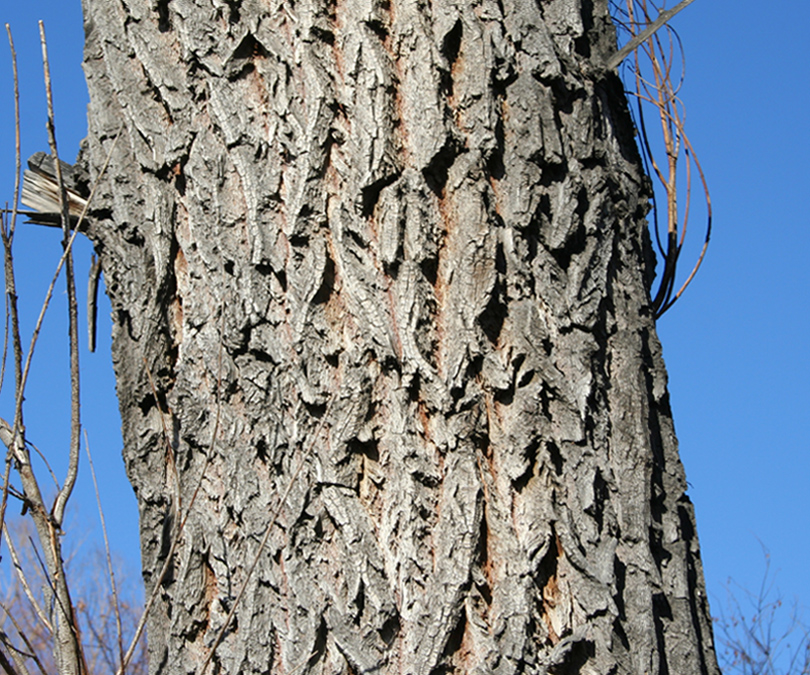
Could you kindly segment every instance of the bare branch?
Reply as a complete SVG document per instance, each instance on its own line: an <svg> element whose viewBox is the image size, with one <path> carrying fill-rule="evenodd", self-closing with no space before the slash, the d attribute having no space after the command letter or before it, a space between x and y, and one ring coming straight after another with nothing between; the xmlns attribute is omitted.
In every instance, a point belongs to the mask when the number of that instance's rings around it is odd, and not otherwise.
<svg viewBox="0 0 810 675"><path fill-rule="evenodd" d="M26 577L14 543L7 529L3 533L7 544L14 568L24 592L34 610L37 617L49 632L53 632L52 626L36 599Z"/></svg>
<svg viewBox="0 0 810 675"><path fill-rule="evenodd" d="M44 23L40 20L39 24L47 102L49 144L54 162L62 211L63 247L67 255L65 264L68 304L71 396L71 426L68 469L65 481L54 502L52 516L56 527L60 527L63 521L65 508L77 479L80 451L80 395L78 329L78 313L73 265L72 249L67 246L70 239L70 223L69 202L57 150L51 82Z"/></svg>
<svg viewBox="0 0 810 675"><path fill-rule="evenodd" d="M16 652L10 645L8 640L6 634L0 631L0 641L12 652L12 656L17 666L17 670L10 662L1 649L0 652L0 666L7 675L28 675L28 672L23 662L18 659Z"/></svg>
<svg viewBox="0 0 810 675"><path fill-rule="evenodd" d="M810 629L802 620L798 606L794 606L786 618L783 613L784 603L775 584L775 579L771 572L769 553L763 544L765 568L759 590L753 592L732 582L727 583L725 610L721 607L719 617L714 619L717 642L725 649L718 652L723 671L729 675L771 674L782 671L787 675L805 675L810 672Z"/></svg>
<svg viewBox="0 0 810 675"><path fill-rule="evenodd" d="M20 186L21 162L21 143L20 139L21 133L19 99L19 81L16 56L10 25L7 23L5 26L8 37L12 61L14 96L15 120L15 184L12 211L12 218L9 230L9 236L13 238L16 222L16 211L19 198Z"/></svg>
<svg viewBox="0 0 810 675"><path fill-rule="evenodd" d="M4 265L6 292L5 296L6 308L6 323L7 329L4 334L4 341L2 370L5 374L9 319L11 324L15 370L15 383L17 392L22 378L21 363L22 355L12 251L13 236L16 223L16 212L19 193L19 179L21 162L20 141L19 81L15 48L10 26L6 24L12 63L15 115L15 164L16 170L14 200L11 213L11 221L7 229L5 218L0 225L0 235L2 239L4 251ZM0 532L4 530L5 515L8 493L10 462L7 456L4 478L2 500L0 504ZM21 435L25 435L22 420L15 415L13 426L21 430ZM9 445L9 451L13 453L13 449ZM15 438L13 432L10 438Z"/></svg>
<svg viewBox="0 0 810 675"><path fill-rule="evenodd" d="M661 12L656 19L643 31L633 38L623 47L614 54L606 63L606 67L611 70L617 67L637 48L672 18L695 0L682 0L680 3L671 9Z"/></svg>
<svg viewBox="0 0 810 675"><path fill-rule="evenodd" d="M47 675L47 673L31 642L23 629L4 605L0 605L14 626L18 634L28 649L28 654L26 655L33 659L39 670L42 675ZM25 669L24 662L23 665L23 669Z"/></svg>

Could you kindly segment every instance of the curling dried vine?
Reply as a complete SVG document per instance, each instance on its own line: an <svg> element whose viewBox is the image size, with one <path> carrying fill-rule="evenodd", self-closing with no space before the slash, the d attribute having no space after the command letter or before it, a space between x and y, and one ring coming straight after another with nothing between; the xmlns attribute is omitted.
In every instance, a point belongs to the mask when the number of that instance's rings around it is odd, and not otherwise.
<svg viewBox="0 0 810 675"><path fill-rule="evenodd" d="M685 130L685 108L678 94L684 78L685 66L681 42L675 30L665 22L692 1L686 0L668 11L664 6L658 7L648 0L616 0L611 3L614 22L627 39L626 45L608 65L614 68L627 55L622 75L628 92L636 101L636 124L639 134L641 151L650 176L659 182L666 199L665 218L667 231L662 233L662 218L655 196L652 201L653 229L656 243L664 264L657 289L651 296L656 319L664 314L684 292L701 266L710 241L712 216L711 199L703 170ZM689 274L679 287L676 282L676 272L690 222L692 190L696 172L706 207L706 227L703 245ZM645 109L653 111L660 123L661 139L654 144L663 150L654 152L645 120Z"/></svg>

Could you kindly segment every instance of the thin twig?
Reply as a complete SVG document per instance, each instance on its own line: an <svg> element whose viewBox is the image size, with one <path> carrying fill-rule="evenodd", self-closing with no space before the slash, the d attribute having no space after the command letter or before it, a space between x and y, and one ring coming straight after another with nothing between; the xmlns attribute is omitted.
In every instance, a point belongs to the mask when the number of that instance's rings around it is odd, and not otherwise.
<svg viewBox="0 0 810 675"><path fill-rule="evenodd" d="M7 230L5 218L2 223L2 235L3 241L9 240L9 249L15 229L20 186L21 160L19 93L19 82L16 55L10 26L7 22L5 26L8 37L11 55L14 93L15 127L15 184L13 200L13 206L10 212L6 206L5 212L11 214L11 221ZM4 380L8 341L9 313L9 299L7 294L5 299L6 309L6 319L4 337L2 364L0 368L0 391ZM0 531L2 531L3 516L0 512Z"/></svg>
<svg viewBox="0 0 810 675"><path fill-rule="evenodd" d="M655 176L666 194L667 246L662 246L657 205L654 192L652 198L653 228L658 249L664 261L663 269L657 291L651 303L655 318L659 318L678 300L701 266L707 250L711 233L712 215L711 200L703 171L685 130L685 109L677 94L685 77L685 60L679 36L668 26L666 44L655 31L689 3L681 3L671 10L659 12L658 18L653 22L648 11L647 0L626 0L626 10L620 10L618 14L627 18L627 22L617 19L617 23L632 35L627 47L632 45L635 56L633 71L636 89L627 93L636 97L638 104L637 126L640 138L641 153L650 176ZM676 292L676 272L690 221L693 172L692 163L698 171L707 208L706 236L698 258L686 280ZM659 164L650 147L643 113L645 104L652 104L658 114L666 160ZM684 203L679 209L678 162L682 150L685 157L685 186L683 190ZM676 85L673 81L673 68L676 55L681 59L680 77ZM647 60L652 76L649 80L642 74L641 57ZM643 22L635 21L636 7L643 16ZM637 27L645 24L649 27L636 35Z"/></svg>
<svg viewBox="0 0 810 675"><path fill-rule="evenodd" d="M79 632L79 628L69 594L63 565L61 570L61 575L54 578L64 588L58 589L49 577L45 562L42 559L31 537L29 537L29 541L39 564L45 580L48 585L52 598L59 607L65 618L65 626L70 633L72 640L77 646L78 652L74 655L78 660L71 664L66 664L62 661L64 670L71 669L67 672L85 675L89 673L83 651ZM61 551L57 543L51 540L51 554L61 555ZM64 654L55 650L54 656L58 659L64 659ZM55 645L60 636L58 632L55 636ZM64 599L60 596L59 589L65 595ZM57 624L57 631L63 627Z"/></svg>
<svg viewBox="0 0 810 675"><path fill-rule="evenodd" d="M92 477L102 530L109 578L113 599L113 605L116 622L117 640L122 674L125 670L124 666L123 633L117 589L111 555L106 525L95 472L91 454L89 442L86 429L84 431L86 452L88 459L88 463Z"/></svg>
<svg viewBox="0 0 810 675"><path fill-rule="evenodd" d="M19 657L15 649L10 645L6 635L0 630L0 641L7 646L17 667L16 669L7 658L4 653L0 649L0 667L9 675L28 675L28 672L23 661Z"/></svg>
<svg viewBox="0 0 810 675"><path fill-rule="evenodd" d="M10 302L7 294L4 294L4 322L3 343L2 358L0 361L0 391L1 393L5 380L5 375L8 352L9 341L10 315ZM7 224L8 203L6 203L6 208L0 218L0 235L5 241L5 236ZM0 515L0 532L2 529L2 515Z"/></svg>
<svg viewBox="0 0 810 675"><path fill-rule="evenodd" d="M46 629L52 633L53 629L51 624L37 601L31 589L22 567L16 548L7 528L3 533L13 564L23 591L31 604L37 617Z"/></svg>
<svg viewBox="0 0 810 675"><path fill-rule="evenodd" d="M5 299L6 309L6 330L4 334L3 365L3 373L5 373L9 319L11 324L15 372L15 387L18 392L21 379L21 343L12 251L12 244L16 221L16 213L20 184L19 180L21 163L19 94L19 81L16 54L10 24L6 25L12 64L14 95L15 123L15 166L16 170L14 198L11 214L11 222L7 230L5 218L0 229L4 250L4 265L6 289ZM4 529L4 521L8 492L10 463L7 456L2 499L0 503L0 534ZM21 437L24 433L21 417L19 423L15 416L13 426L22 430ZM8 452L15 453L13 446Z"/></svg>
<svg viewBox="0 0 810 675"><path fill-rule="evenodd" d="M10 484L10 473L12 457L11 454L11 448L6 454L4 474L3 478L2 499L0 502L0 535L1 537L5 530L4 526L6 521L4 521Z"/></svg>
<svg viewBox="0 0 810 675"><path fill-rule="evenodd" d="M611 57L607 61L606 66L608 70L612 70L622 63L624 59L678 13L695 0L683 0L672 9L661 12L657 18L643 31L630 40L626 45L619 50Z"/></svg>
<svg viewBox="0 0 810 675"><path fill-rule="evenodd" d="M43 675L47 675L46 671L33 646L20 626L13 616L4 605L0 604L0 606L13 624L18 634L25 644L29 652L26 656L33 659L38 668Z"/></svg>
<svg viewBox="0 0 810 675"><path fill-rule="evenodd" d="M113 152L124 126L123 122L114 138L101 171L95 180L86 204L80 216L70 240L58 263L42 304L29 346L28 352L17 391L17 407L21 409L23 395L30 369L35 348L44 319L47 310L57 281L68 252L71 248L74 241L79 232L82 223L96 191L109 165Z"/></svg>
<svg viewBox="0 0 810 675"><path fill-rule="evenodd" d="M6 23L5 26L8 37L12 61L14 96L15 122L15 184L12 211L12 218L9 230L9 237L13 238L16 222L16 212L18 203L20 188L21 162L21 132L19 98L19 81L16 56L10 24Z"/></svg>
<svg viewBox="0 0 810 675"><path fill-rule="evenodd" d="M26 440L26 446L33 448L35 452L39 457L42 461L46 468L54 484L57 491L58 491L60 487L56 476L46 457L38 447L34 444Z"/></svg>

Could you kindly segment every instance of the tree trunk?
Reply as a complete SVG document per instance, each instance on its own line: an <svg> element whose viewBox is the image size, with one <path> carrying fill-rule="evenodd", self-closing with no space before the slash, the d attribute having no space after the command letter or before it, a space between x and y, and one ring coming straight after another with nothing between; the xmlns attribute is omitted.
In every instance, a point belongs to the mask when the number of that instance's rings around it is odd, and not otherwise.
<svg viewBox="0 0 810 675"><path fill-rule="evenodd" d="M602 66L617 46L605 0L496 1L324 0L84 0L87 36L85 63L91 98L89 134L83 160L97 176L119 125L124 124L88 230L102 259L113 310L113 351L123 423L125 462L140 505L141 548L147 593L154 587L177 525L190 509L149 623L151 673L198 673L235 605L235 612L208 670L228 673L717 673L692 505L677 450L648 290L653 265L644 219L650 189L641 169L621 82Z"/></svg>

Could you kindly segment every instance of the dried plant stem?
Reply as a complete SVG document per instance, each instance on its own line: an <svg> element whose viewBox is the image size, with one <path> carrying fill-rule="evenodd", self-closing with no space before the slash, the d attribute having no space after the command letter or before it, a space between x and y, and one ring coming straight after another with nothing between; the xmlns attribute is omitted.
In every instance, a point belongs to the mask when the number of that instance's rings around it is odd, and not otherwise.
<svg viewBox="0 0 810 675"><path fill-rule="evenodd" d="M615 68L636 49L678 13L695 0L683 0L672 9L661 12L657 18L643 31L633 38L622 48L615 53L607 62L606 67L611 70Z"/></svg>
<svg viewBox="0 0 810 675"><path fill-rule="evenodd" d="M5 25L9 42L12 64L14 95L15 125L15 184L12 209L12 218L9 230L10 237L13 237L16 224L16 215L20 189L21 161L21 132L19 98L19 82L16 53L10 26L7 22Z"/></svg>
<svg viewBox="0 0 810 675"><path fill-rule="evenodd" d="M635 56L632 70L634 87L629 93L639 102L637 123L641 142L641 150L650 174L658 180L666 196L666 245L662 244L658 226L658 208L653 194L653 209L655 238L664 263L657 291L652 299L652 308L656 318L662 316L679 298L694 278L704 259L711 235L712 215L711 199L703 170L685 131L685 112L677 94L683 80L683 67L678 83L673 82L673 67L678 54L682 60L682 50L676 34L667 26L668 41L664 42L656 31L693 0L685 0L669 10L661 11L652 21L646 0L626 0L626 11L618 9L617 23L631 34L631 38L625 48L616 54L610 63L615 66L633 51ZM690 220L693 176L692 164L699 175L706 205L707 221L705 238L696 262L686 280L676 292L676 273ZM644 105L651 105L658 115L665 160L659 162L651 150L644 118ZM679 205L679 160L683 154L685 161L685 186L681 186L684 203ZM651 74L648 78L643 75L642 68ZM639 32L637 27L648 26ZM636 9L641 16L636 20Z"/></svg>
<svg viewBox="0 0 810 675"><path fill-rule="evenodd" d="M12 64L13 86L13 96L15 116L15 184L12 209L8 209L6 204L5 213L11 213L11 219L7 230L5 220L2 224L2 235L4 243L6 238L12 240L16 225L17 207L20 189L21 157L19 90L19 80L17 66L16 52L10 26L7 22L5 25L9 43ZM5 326L2 364L0 364L0 391L4 380L8 341L9 313L9 298L6 294L6 321ZM2 531L3 519L0 513L0 531Z"/></svg>

